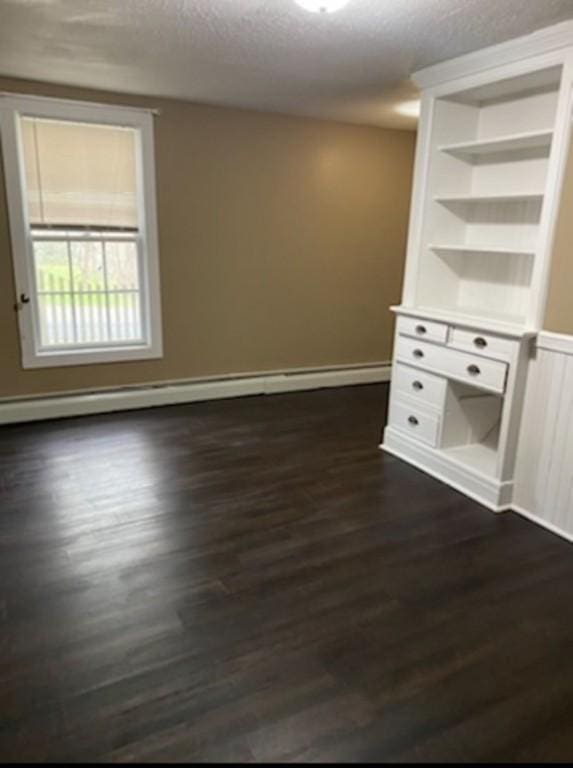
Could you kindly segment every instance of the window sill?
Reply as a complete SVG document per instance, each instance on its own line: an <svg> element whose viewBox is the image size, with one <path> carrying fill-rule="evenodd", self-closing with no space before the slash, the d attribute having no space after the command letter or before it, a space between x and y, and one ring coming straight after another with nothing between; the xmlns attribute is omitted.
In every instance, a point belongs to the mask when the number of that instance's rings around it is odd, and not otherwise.
<svg viewBox="0 0 573 768"><path fill-rule="evenodd" d="M40 352L30 355L23 355L22 365L24 369L67 367L83 365L107 364L120 362L139 361L163 358L162 348L158 345L150 346L140 345L138 346L127 346L104 349L86 349L65 351L61 350L50 352Z"/></svg>

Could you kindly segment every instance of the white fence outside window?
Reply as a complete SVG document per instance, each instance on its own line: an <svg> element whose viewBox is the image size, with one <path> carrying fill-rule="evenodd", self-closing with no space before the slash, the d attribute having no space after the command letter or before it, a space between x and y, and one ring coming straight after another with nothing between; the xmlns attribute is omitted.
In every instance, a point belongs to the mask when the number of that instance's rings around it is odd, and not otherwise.
<svg viewBox="0 0 573 768"><path fill-rule="evenodd" d="M54 229L33 229L31 233L33 246L36 287L38 328L42 348L46 349L85 346L133 344L144 341L137 232Z"/></svg>

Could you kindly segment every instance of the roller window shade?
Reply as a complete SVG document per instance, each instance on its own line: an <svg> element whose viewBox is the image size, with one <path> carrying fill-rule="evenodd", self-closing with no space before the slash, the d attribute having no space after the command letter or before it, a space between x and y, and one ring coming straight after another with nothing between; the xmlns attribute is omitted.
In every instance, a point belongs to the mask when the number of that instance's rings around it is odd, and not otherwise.
<svg viewBox="0 0 573 768"><path fill-rule="evenodd" d="M136 131L130 128L23 117L21 122L26 188L26 201L30 226L115 228L138 229L136 157Z"/></svg>

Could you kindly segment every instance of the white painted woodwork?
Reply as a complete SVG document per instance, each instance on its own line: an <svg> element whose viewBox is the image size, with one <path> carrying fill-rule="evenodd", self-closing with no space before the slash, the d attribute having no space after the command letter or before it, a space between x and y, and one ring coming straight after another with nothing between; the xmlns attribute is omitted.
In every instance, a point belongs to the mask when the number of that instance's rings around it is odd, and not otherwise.
<svg viewBox="0 0 573 768"><path fill-rule="evenodd" d="M401 362L460 381L492 391L501 393L504 391L507 373L507 365L501 361L485 359L481 356L460 352L456 350L433 344L399 336L396 343L396 359Z"/></svg>
<svg viewBox="0 0 573 768"><path fill-rule="evenodd" d="M389 414L389 425L395 429L411 436L417 440L426 443L431 446L435 446L439 440L440 422L440 416L407 401L403 401L396 397L391 404Z"/></svg>
<svg viewBox="0 0 573 768"><path fill-rule="evenodd" d="M399 334L410 336L424 340L445 343L447 339L448 332L448 328L447 324L435 322L430 320L420 320L419 318L407 317L399 317L397 323L397 330Z"/></svg>
<svg viewBox="0 0 573 768"><path fill-rule="evenodd" d="M537 69L533 61L528 71L506 78L507 68L489 70L482 85L466 87L459 79L436 97L434 88L425 97L431 100L430 118L420 129L428 135L426 156L422 170L421 194L416 194L413 205L419 234L411 239L409 253L416 248L415 265L408 268L404 304L508 322L520 326L533 325L532 316L537 307L535 278L540 281L543 272L535 269L535 261L541 259L540 227L547 194L556 179L548 174L555 143L555 127L561 89L564 57L561 53L561 63Z"/></svg>
<svg viewBox="0 0 573 768"><path fill-rule="evenodd" d="M396 312L399 316L416 317L423 315L423 319L431 319L440 322L474 330L478 327L483 330L508 338L521 339L524 335L523 325L516 324L491 317L480 319L479 315L474 316L466 309L463 313L434 308L420 307L416 309L403 305L390 307L391 311Z"/></svg>
<svg viewBox="0 0 573 768"><path fill-rule="evenodd" d="M525 38L438 65L413 76L422 89L422 105L414 183L404 291L401 306L392 308L398 315L389 426L385 430L382 447L499 512L513 503L517 453L528 369L535 371L540 362L531 360L531 340L539 330L544 309L552 241L569 140L573 95L573 26L547 31L538 39ZM572 485L548 464L538 483L554 482L559 505L573 504ZM524 506L539 493L534 471L517 493ZM573 465L573 447L563 447L563 432L552 451L563 450ZM431 375L428 386L415 392L412 384L423 375ZM523 434L544 431L524 421ZM566 399L573 431L573 394ZM573 359L566 383L573 393ZM546 418L538 402L538 419ZM526 411L533 396L529 389Z"/></svg>
<svg viewBox="0 0 573 768"><path fill-rule="evenodd" d="M442 411L445 399L447 386L446 379L407 365L396 363L393 372L392 385L393 391L401 400L410 399L417 405L433 408Z"/></svg>
<svg viewBox="0 0 573 768"><path fill-rule="evenodd" d="M534 251L528 251L523 249L492 247L470 243L439 245L430 244L429 248L436 253L444 258L450 256L477 256L481 255L485 257L489 256L493 257L497 257L498 263L503 262L503 257L520 256L525 256L534 257ZM493 268L490 262L488 269ZM494 261L493 266L496 266Z"/></svg>
<svg viewBox="0 0 573 768"><path fill-rule="evenodd" d="M449 336L448 345L456 349L463 351L471 352L476 355L481 355L492 358L507 361L511 360L514 349L514 345L511 340L485 332L478 332L462 328L454 327Z"/></svg>
<svg viewBox="0 0 573 768"><path fill-rule="evenodd" d="M490 155L498 155L509 158L517 153L536 150L539 156L548 156L553 134L552 129L509 134L492 139L482 139L441 146L439 151L446 152L469 162L483 161Z"/></svg>
<svg viewBox="0 0 573 768"><path fill-rule="evenodd" d="M516 510L564 537L573 539L573 337L542 333L539 338L535 358L531 361L524 406L517 460L514 501Z"/></svg>
<svg viewBox="0 0 573 768"><path fill-rule="evenodd" d="M496 512L500 512L510 508L513 486L512 481L501 481L491 474L492 465L497 464L497 452L490 458L487 448L474 444L448 450L434 448L389 425L385 430L383 449L435 477Z"/></svg>
<svg viewBox="0 0 573 768"><path fill-rule="evenodd" d="M447 398L444 411L444 424L440 446L445 449L459 449L477 445L487 448L495 460L495 452L497 448L502 405L503 401L500 397L484 392L473 387L450 385L447 390ZM492 472L495 472L495 462L492 467Z"/></svg>

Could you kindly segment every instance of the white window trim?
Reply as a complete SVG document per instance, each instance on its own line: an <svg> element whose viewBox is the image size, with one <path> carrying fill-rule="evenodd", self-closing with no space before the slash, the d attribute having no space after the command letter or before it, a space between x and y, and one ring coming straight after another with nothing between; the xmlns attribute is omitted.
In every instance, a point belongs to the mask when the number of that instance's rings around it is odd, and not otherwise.
<svg viewBox="0 0 573 768"><path fill-rule="evenodd" d="M0 130L10 225L16 296L14 305L19 306L18 316L23 368L54 367L153 359L163 357L155 177L153 118L152 111L39 97L0 94ZM142 344L49 351L40 351L36 330L38 326L33 258L25 195L23 152L19 124L20 117L37 117L130 127L138 130L137 175L138 203L142 252L141 301L146 343ZM30 303L19 305L20 295L30 296Z"/></svg>

